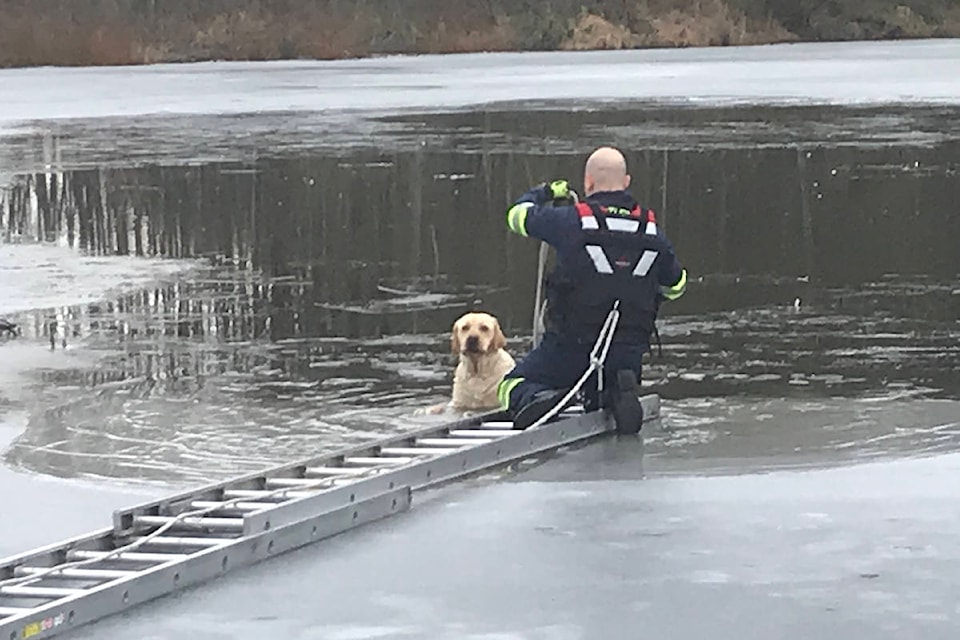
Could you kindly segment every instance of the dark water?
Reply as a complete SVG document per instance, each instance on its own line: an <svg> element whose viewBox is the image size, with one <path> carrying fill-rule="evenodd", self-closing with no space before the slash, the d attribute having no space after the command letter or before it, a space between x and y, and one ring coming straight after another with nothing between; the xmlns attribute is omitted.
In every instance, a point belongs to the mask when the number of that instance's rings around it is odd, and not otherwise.
<svg viewBox="0 0 960 640"><path fill-rule="evenodd" d="M452 371L446 332L460 312L482 308L499 316L518 355L529 346L538 246L506 232L504 215L509 203L532 183L563 176L579 184L585 153L611 141L627 153L636 195L655 210L693 278L685 298L666 309L660 325L664 348L648 364L644 383L667 399L667 431L653 437L650 455L668 471L700 458L783 457L798 461L951 450L960 446L960 214L960 110L951 108L864 110L831 108L662 110L612 107L593 110L530 109L402 117L380 120L378 137L351 146L318 143L275 151L264 146L247 161L160 162L144 157L89 163L97 154L67 125L58 134L67 170L21 174L4 196L2 231L11 243L56 242L79 253L191 259L191 268L103 302L20 314L26 340L54 351L81 344L100 357L98 365L45 370L29 407L28 428L5 453L8 462L51 474L197 481L420 424L413 409L444 399ZM170 136L165 144L189 143L190 135Z"/></svg>

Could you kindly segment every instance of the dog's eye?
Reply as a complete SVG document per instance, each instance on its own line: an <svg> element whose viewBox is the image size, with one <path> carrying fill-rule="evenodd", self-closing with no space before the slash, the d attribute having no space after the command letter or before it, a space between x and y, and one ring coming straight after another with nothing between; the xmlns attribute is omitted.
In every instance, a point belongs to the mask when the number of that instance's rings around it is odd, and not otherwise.
<svg viewBox="0 0 960 640"><path fill-rule="evenodd" d="M490 328L486 325L482 325L480 328L480 331L484 333L489 332Z"/></svg>
<svg viewBox="0 0 960 640"><path fill-rule="evenodd" d="M472 326L468 323L467 323L463 325L462 324L461 331L469 331L471 327Z"/></svg>

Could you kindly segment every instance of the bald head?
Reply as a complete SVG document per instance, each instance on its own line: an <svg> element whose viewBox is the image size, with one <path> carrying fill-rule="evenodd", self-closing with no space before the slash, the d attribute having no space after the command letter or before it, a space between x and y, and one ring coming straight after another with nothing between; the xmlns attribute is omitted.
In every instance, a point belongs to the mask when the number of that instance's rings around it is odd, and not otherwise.
<svg viewBox="0 0 960 640"><path fill-rule="evenodd" d="M585 162L584 179L585 192L588 196L594 192L623 190L627 189L630 183L630 177L627 172L626 161L620 151L611 147L601 147L594 151Z"/></svg>

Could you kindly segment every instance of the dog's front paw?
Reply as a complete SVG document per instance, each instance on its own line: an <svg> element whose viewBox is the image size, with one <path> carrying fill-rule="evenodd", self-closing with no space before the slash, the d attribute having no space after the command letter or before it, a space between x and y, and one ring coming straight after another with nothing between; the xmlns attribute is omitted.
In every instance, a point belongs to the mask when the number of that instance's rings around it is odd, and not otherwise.
<svg viewBox="0 0 960 640"><path fill-rule="evenodd" d="M413 415L417 416L430 415L439 415L445 413L449 405L448 403L444 403L427 407L419 408L414 411Z"/></svg>

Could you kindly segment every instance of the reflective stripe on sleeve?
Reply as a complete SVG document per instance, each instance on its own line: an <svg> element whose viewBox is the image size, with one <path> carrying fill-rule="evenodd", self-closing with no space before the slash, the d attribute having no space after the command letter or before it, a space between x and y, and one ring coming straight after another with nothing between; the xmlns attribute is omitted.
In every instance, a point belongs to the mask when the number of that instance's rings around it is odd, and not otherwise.
<svg viewBox="0 0 960 640"><path fill-rule="evenodd" d="M522 378L505 378L498 383L497 393L498 401L502 409L506 409L509 408L509 399L510 393L525 379L521 377Z"/></svg>
<svg viewBox="0 0 960 640"><path fill-rule="evenodd" d="M684 294L687 282L687 273L685 269L683 269L679 281L673 286L663 288L663 295L669 300L675 300L679 298Z"/></svg>

